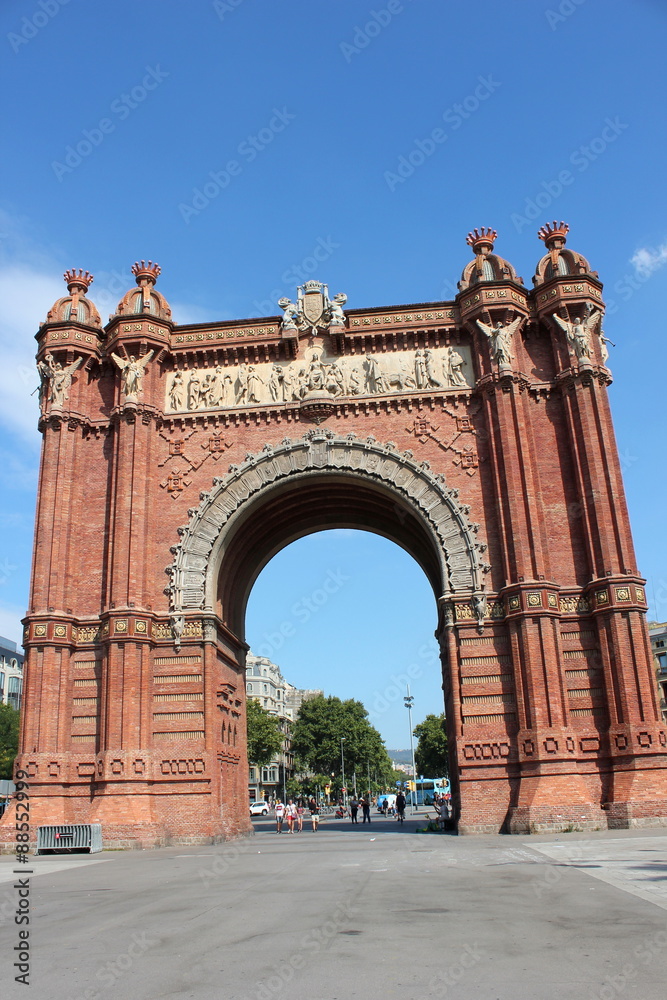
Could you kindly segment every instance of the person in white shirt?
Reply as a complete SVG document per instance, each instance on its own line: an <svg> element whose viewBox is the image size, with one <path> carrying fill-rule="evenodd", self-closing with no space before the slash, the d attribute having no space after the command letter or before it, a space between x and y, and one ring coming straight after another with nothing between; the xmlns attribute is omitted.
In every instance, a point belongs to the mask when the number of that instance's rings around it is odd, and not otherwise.
<svg viewBox="0 0 667 1000"><path fill-rule="evenodd" d="M276 833L280 834L282 831L282 826L285 813L285 807L281 800L277 799L275 806L276 828Z"/></svg>

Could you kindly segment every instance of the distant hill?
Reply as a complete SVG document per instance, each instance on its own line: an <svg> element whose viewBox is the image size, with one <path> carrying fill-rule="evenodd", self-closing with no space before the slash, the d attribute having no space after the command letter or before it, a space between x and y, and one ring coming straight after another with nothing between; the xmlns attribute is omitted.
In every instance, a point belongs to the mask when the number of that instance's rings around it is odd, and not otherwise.
<svg viewBox="0 0 667 1000"><path fill-rule="evenodd" d="M410 749L405 750L395 749L388 749L387 752L390 759L394 762L404 764L412 764L412 757Z"/></svg>

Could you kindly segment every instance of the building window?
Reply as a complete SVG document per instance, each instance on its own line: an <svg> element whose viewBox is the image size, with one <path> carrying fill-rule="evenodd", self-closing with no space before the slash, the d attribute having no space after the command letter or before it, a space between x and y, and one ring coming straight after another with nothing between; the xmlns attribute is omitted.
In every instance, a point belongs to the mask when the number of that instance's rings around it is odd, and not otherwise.
<svg viewBox="0 0 667 1000"><path fill-rule="evenodd" d="M662 640L656 640L655 644L656 646L656 648L663 648L664 646L664 641Z"/></svg>
<svg viewBox="0 0 667 1000"><path fill-rule="evenodd" d="M8 682L8 695L7 702L18 711L20 707L22 680L20 677L10 676Z"/></svg>
<svg viewBox="0 0 667 1000"><path fill-rule="evenodd" d="M252 684L248 683L247 686L247 693L252 693L253 689Z"/></svg>

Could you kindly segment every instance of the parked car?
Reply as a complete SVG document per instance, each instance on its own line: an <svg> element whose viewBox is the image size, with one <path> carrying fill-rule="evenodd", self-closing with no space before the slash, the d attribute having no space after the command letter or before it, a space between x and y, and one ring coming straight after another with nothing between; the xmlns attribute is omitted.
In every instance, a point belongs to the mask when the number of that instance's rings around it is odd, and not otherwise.
<svg viewBox="0 0 667 1000"><path fill-rule="evenodd" d="M250 803L250 816L267 815L269 811L269 804L264 801L256 801Z"/></svg>

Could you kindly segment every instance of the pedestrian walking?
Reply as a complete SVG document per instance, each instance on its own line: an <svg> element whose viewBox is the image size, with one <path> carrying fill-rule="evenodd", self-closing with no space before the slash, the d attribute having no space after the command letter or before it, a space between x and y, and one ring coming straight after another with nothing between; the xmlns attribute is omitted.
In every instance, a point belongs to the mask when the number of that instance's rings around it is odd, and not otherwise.
<svg viewBox="0 0 667 1000"><path fill-rule="evenodd" d="M351 822L354 824L358 824L357 814L358 812L359 803L355 796L350 801L349 805L351 814Z"/></svg>
<svg viewBox="0 0 667 1000"><path fill-rule="evenodd" d="M288 826L288 831L291 835L294 831L295 821L297 817L297 808L294 804L292 799L289 799L285 811L286 818Z"/></svg>
<svg viewBox="0 0 667 1000"><path fill-rule="evenodd" d="M363 821L364 825L366 822L371 823L370 807L371 809L370 797L368 793L365 794L362 800Z"/></svg>
<svg viewBox="0 0 667 1000"><path fill-rule="evenodd" d="M302 832L303 828L303 821L305 809L304 808L303 799L299 799L297 806L297 817L296 815L297 832Z"/></svg>
<svg viewBox="0 0 667 1000"><path fill-rule="evenodd" d="M311 798L309 805L309 809L311 818L312 826L312 831L317 833L319 822L319 807L315 799Z"/></svg>
<svg viewBox="0 0 667 1000"><path fill-rule="evenodd" d="M281 800L277 798L275 805L276 833L279 834L282 832L282 828L285 811L285 807Z"/></svg>
<svg viewBox="0 0 667 1000"><path fill-rule="evenodd" d="M395 808L398 821L402 824L404 820L406 801L406 799L403 793L400 790L396 797Z"/></svg>

